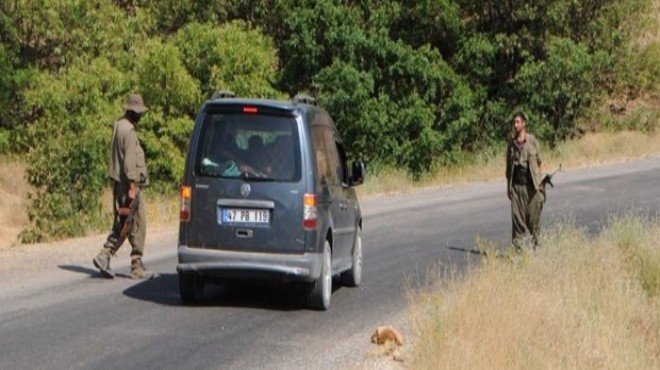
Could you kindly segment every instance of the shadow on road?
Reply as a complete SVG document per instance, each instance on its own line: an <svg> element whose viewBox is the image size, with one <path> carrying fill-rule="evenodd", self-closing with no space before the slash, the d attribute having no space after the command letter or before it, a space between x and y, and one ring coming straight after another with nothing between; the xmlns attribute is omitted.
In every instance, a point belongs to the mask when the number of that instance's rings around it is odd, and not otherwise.
<svg viewBox="0 0 660 370"><path fill-rule="evenodd" d="M491 256L500 259L509 259L510 257L504 249L500 248L495 251L489 251L476 248L468 248L456 246L446 246L449 250L462 252L466 254L479 255L477 256L487 257Z"/></svg>
<svg viewBox="0 0 660 370"><path fill-rule="evenodd" d="M108 279L105 277L100 273L98 269L92 267L77 265L58 265L58 268L68 271L82 274L89 275L89 277L93 278ZM120 273L116 273L114 277L121 278L129 278L130 280L130 275Z"/></svg>
<svg viewBox="0 0 660 370"><path fill-rule="evenodd" d="M101 274L98 269L89 266L75 265L58 265L58 268L68 271L88 275L92 278L108 279ZM117 275L121 278L120 274Z"/></svg>
<svg viewBox="0 0 660 370"><path fill-rule="evenodd" d="M124 290L124 295L136 299L150 302L162 305L178 306L180 303L178 291L178 279L176 274L156 274L152 279L139 281L130 287Z"/></svg>
<svg viewBox="0 0 660 370"><path fill-rule="evenodd" d="M58 265L58 268L68 271L88 275L92 277L101 277L99 271L95 268L85 266L77 265Z"/></svg>
<svg viewBox="0 0 660 370"><path fill-rule="evenodd" d="M202 300L195 305L182 304L179 297L179 289L178 276L175 272L171 274L157 274L154 278L140 282L124 290L124 294L129 297L162 305L189 307L234 307L262 309L284 311L292 311L305 309L304 300L304 292L300 287L293 285L267 285L255 283L235 283L226 285L210 283L206 284Z"/></svg>
<svg viewBox="0 0 660 370"><path fill-rule="evenodd" d="M448 246L447 249L455 251L459 251L478 255L487 256L487 254L485 251L474 248L468 248L456 246Z"/></svg>

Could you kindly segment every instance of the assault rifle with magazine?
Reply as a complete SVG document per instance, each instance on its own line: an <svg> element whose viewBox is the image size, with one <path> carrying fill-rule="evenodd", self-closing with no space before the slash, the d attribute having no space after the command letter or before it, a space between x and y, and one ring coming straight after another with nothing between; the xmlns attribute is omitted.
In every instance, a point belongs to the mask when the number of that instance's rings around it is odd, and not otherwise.
<svg viewBox="0 0 660 370"><path fill-rule="evenodd" d="M560 163L559 167L552 172L550 173L546 173L543 177L541 181L541 185L543 189L547 185L551 185L549 186L554 187L554 185L552 182L552 180L555 174L562 171L562 167Z"/></svg>
<svg viewBox="0 0 660 370"><path fill-rule="evenodd" d="M543 177L541 181L541 192L543 193L545 200L543 201L547 200L546 187L546 185L550 185L550 187L554 187L552 180L555 174L562 171L562 167L560 163L559 167L550 173L546 173Z"/></svg>

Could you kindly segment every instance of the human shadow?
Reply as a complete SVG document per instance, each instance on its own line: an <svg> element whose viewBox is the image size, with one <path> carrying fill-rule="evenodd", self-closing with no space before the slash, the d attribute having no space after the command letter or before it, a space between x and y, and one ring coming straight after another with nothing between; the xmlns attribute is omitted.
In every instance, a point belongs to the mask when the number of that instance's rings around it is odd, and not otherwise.
<svg viewBox="0 0 660 370"><path fill-rule="evenodd" d="M136 299L169 306L196 307L233 307L262 309L282 311L292 311L304 309L304 290L297 284L280 284L257 282L245 282L239 281L223 282L211 281L206 284L200 301L193 304L183 304L180 299L178 274L174 273L158 274L151 279L142 281L124 290L124 295Z"/></svg>
<svg viewBox="0 0 660 370"><path fill-rule="evenodd" d="M472 254L484 256L487 256L488 254L487 252L476 248L468 248L456 246L448 246L447 249L455 251L459 251Z"/></svg>
<svg viewBox="0 0 660 370"><path fill-rule="evenodd" d="M162 305L175 306L180 305L178 290L178 280L176 274L168 273L170 274L155 274L153 278L139 281L135 284L127 288L123 292L123 294L129 297Z"/></svg>
<svg viewBox="0 0 660 370"><path fill-rule="evenodd" d="M99 273L98 269L80 265L58 265L58 268L68 271L83 274L88 275L91 277L101 277L100 273Z"/></svg>
<svg viewBox="0 0 660 370"><path fill-rule="evenodd" d="M102 275L100 271L94 267L79 265L58 265L58 268L68 271L87 275L91 278L109 279L103 275ZM115 273L115 277L124 278L130 278L130 275L121 273Z"/></svg>
<svg viewBox="0 0 660 370"><path fill-rule="evenodd" d="M492 250L481 249L479 248L474 248L455 246L447 246L447 249L454 251L458 251L467 254L475 255L480 256L485 258L492 257L499 259L505 259L509 258L508 254L506 249L502 250L502 246Z"/></svg>

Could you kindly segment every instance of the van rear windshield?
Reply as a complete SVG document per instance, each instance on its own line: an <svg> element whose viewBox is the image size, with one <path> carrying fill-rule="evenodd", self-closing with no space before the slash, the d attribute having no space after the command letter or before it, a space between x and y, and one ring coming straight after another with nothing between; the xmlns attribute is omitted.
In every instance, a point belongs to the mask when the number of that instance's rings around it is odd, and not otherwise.
<svg viewBox="0 0 660 370"><path fill-rule="evenodd" d="M231 178L240 178L269 181L297 181L300 177L300 152L296 118L289 116L235 113L206 113L201 130L195 167L195 172L200 176Z"/></svg>

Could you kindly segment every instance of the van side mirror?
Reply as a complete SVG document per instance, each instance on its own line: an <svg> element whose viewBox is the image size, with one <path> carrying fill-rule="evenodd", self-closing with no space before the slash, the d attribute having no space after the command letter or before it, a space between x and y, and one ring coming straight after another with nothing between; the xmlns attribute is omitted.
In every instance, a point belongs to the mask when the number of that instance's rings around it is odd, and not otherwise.
<svg viewBox="0 0 660 370"><path fill-rule="evenodd" d="M355 186L360 185L364 182L365 174L365 166L363 162L361 161L356 161L352 163L351 172L351 185Z"/></svg>

